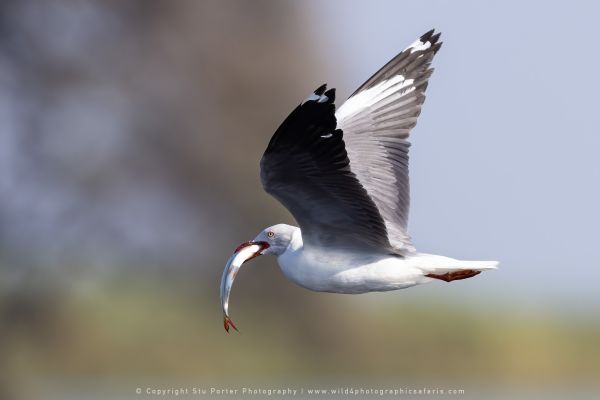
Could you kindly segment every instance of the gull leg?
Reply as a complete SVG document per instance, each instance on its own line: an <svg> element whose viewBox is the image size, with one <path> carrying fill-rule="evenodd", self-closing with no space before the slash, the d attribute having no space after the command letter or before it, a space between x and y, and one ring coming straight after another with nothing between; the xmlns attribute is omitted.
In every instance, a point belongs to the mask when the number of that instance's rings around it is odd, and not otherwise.
<svg viewBox="0 0 600 400"><path fill-rule="evenodd" d="M466 279L474 276L479 274L482 271L470 270L458 270L460 271L455 271L442 274L432 274L434 273L426 274L425 276L436 279L442 280L446 282L450 282L456 280Z"/></svg>

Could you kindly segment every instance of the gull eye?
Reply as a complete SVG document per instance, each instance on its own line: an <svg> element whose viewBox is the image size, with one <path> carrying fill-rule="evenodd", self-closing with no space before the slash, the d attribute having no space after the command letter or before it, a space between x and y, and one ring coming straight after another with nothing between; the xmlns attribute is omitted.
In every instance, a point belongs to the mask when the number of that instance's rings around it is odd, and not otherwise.
<svg viewBox="0 0 600 400"><path fill-rule="evenodd" d="M269 232L268 230L267 235L269 238L273 238L275 236L274 232L270 231Z"/></svg>

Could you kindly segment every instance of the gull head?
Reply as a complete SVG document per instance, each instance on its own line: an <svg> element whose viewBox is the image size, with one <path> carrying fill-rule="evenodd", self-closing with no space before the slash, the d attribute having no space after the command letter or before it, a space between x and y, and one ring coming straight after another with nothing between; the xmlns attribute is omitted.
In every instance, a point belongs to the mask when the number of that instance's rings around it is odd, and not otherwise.
<svg viewBox="0 0 600 400"><path fill-rule="evenodd" d="M273 255L278 256L285 252L291 242L294 232L299 228L285 224L278 224L269 227L260 232L253 240L247 243L262 243L266 245L261 251L260 255Z"/></svg>

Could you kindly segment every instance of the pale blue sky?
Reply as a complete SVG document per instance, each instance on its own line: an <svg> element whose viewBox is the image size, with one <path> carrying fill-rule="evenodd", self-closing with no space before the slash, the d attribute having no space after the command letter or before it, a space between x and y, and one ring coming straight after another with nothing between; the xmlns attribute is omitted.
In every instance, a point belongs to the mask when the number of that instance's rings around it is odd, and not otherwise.
<svg viewBox="0 0 600 400"><path fill-rule="evenodd" d="M596 27L600 9L594 2L530 2L510 1L493 4L480 2L454 1L405 2L400 1L312 1L310 9L315 25L308 28L329 67L314 81L326 81L344 97L394 55L431 27L441 31L444 45L434 61L435 72L429 86L427 100L418 125L414 130L411 166L412 202L410 231L418 248L422 251L469 259L495 259L501 261L501 270L491 277L462 285L465 292L478 296L483 291L543 305L599 306L600 261L597 255L600 219L597 206L600 202L598 150L600 146L600 112L597 98L600 87L600 64Z"/></svg>

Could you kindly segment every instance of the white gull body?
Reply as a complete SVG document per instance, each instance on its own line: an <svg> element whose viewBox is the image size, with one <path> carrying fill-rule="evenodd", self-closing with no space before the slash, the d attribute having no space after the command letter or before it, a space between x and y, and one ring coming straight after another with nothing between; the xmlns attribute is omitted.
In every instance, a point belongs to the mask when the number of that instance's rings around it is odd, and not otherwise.
<svg viewBox="0 0 600 400"><path fill-rule="evenodd" d="M286 278L302 287L315 291L351 294L357 294L376 291L388 291L407 288L413 286L434 281L435 279L424 275L433 273L442 274L457 270L471 269L479 271L496 268L497 262L463 261L443 256L419 253L402 258L387 255L341 250L333 251L322 248L305 248L303 244L300 229L297 227L286 250L276 258Z"/></svg>

